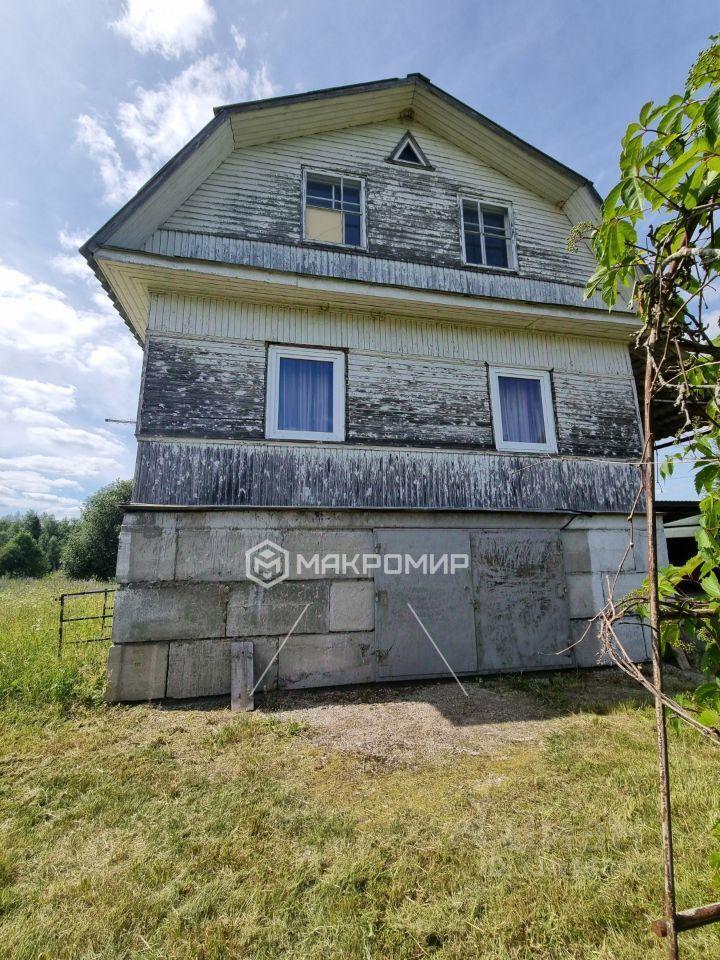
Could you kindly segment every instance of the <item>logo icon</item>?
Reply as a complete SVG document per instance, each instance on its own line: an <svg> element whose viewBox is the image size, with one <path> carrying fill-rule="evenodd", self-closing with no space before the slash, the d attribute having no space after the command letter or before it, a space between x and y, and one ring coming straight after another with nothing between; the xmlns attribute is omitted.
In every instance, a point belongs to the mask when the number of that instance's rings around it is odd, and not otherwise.
<svg viewBox="0 0 720 960"><path fill-rule="evenodd" d="M249 580L265 588L269 588L287 579L290 569L289 554L287 550L267 538L250 549L246 552L246 574Z"/></svg>

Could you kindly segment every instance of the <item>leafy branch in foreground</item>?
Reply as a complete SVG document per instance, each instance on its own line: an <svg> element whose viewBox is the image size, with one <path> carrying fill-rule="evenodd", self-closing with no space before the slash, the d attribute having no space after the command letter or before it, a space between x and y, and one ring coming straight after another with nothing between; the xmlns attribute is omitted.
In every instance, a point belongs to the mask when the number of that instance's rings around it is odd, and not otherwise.
<svg viewBox="0 0 720 960"><path fill-rule="evenodd" d="M612 595L598 617L602 647L623 670L652 692L655 697L665 886L664 920L652 925L656 933L667 937L670 960L679 957L677 933L690 926L720 920L720 904L711 904L682 915L676 909L666 711L720 744L720 583L717 576L720 561L720 340L710 329L706 310L720 266L720 228L717 223L720 189L720 35L715 35L691 68L683 93L671 96L664 104L646 103L623 137L619 166L621 177L604 200L599 226L579 225L570 239L570 247L588 238L599 265L587 285L586 297L599 292L610 308L620 301L635 308L641 322L635 348L644 359L642 489L647 520L648 576L642 589L616 603ZM669 404L674 408L676 437L686 445L682 456L695 458L697 491L703 494L697 554L687 565L658 571L657 559L654 450L659 411ZM662 654L668 645L679 646L682 641L703 644L701 663L706 678L687 706L669 698L663 690ZM623 619L640 616L648 621L653 639L651 681L625 652L618 628ZM631 514L642 508L640 494ZM663 471L672 473L672 457Z"/></svg>
<svg viewBox="0 0 720 960"><path fill-rule="evenodd" d="M648 400L652 405L675 408L683 424L676 432L685 449L667 460L660 473L670 476L678 457L695 462L695 486L701 498L697 555L682 567L667 567L659 577L660 630L663 648L701 645L700 667L707 677L695 694L696 703L686 705L709 728L720 728L720 501L720 340L711 329L707 306L720 266L720 35L715 35L691 68L684 92L670 97L664 104L646 103L623 137L619 164L621 177L605 198L600 225L579 224L570 242L572 246L587 236L599 264L587 287L586 297L598 291L610 308L623 301L634 307L643 323L635 345L649 363ZM617 605L609 626L625 617L649 614L647 589Z"/></svg>

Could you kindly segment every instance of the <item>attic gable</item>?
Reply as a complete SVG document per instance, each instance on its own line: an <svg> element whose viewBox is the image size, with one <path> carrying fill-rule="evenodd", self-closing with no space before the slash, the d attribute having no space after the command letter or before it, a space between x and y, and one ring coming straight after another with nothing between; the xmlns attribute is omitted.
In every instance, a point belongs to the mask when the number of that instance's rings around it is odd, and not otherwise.
<svg viewBox="0 0 720 960"><path fill-rule="evenodd" d="M406 77L216 108L216 117L153 177L82 249L87 257L101 244L138 248L205 179L236 149L387 120L410 118L464 149L489 166L496 167L552 203L562 206L573 197L573 209L597 211L599 198L587 179L559 163L440 89L417 73Z"/></svg>

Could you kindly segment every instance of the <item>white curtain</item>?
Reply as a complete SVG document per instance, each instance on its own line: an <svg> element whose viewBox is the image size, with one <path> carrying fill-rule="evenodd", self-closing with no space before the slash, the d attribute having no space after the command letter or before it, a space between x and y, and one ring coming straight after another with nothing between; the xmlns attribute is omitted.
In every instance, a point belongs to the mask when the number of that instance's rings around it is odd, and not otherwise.
<svg viewBox="0 0 720 960"><path fill-rule="evenodd" d="M330 362L298 358L280 357L279 380L278 428L310 432L329 433L333 431L333 364Z"/></svg>
<svg viewBox="0 0 720 960"><path fill-rule="evenodd" d="M498 376L498 382L502 415L503 439L508 442L527 443L546 443L542 403L541 384L539 380L526 378Z"/></svg>

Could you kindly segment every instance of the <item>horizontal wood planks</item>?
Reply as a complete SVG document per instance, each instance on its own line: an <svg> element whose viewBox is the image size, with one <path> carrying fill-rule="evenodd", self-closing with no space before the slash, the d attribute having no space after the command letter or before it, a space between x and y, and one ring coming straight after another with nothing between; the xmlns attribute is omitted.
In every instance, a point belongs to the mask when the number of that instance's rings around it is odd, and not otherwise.
<svg viewBox="0 0 720 960"><path fill-rule="evenodd" d="M627 349L623 344L459 325L393 320L343 312L287 310L198 298L154 297L152 306L139 435L236 440L260 439L264 437L266 352L268 342L347 348L346 443L494 449L489 392L489 365L551 370L559 454L625 458L639 453L640 435L634 384Z"/></svg>
<svg viewBox="0 0 720 960"><path fill-rule="evenodd" d="M164 223L164 230L300 244L302 240L301 184L303 167L319 168L366 179L368 251L373 258L430 264L453 269L462 266L457 196L465 193L491 202L512 204L517 241L519 272L524 277L582 285L595 267L592 255L584 246L576 254L565 251L572 223L562 210L495 168L486 165L438 134L416 123L409 128L436 170L430 171L404 168L385 162L408 126L391 120L235 149Z"/></svg>
<svg viewBox="0 0 720 960"><path fill-rule="evenodd" d="M144 246L145 252L178 258L218 262L308 276L349 280L364 283L481 297L574 307L605 308L600 296L595 295L588 301L584 301L584 288L578 284L560 283L548 278L518 276L512 272L463 267L458 263L451 266L377 257L359 251L217 235L162 229L153 233Z"/></svg>
<svg viewBox="0 0 720 960"><path fill-rule="evenodd" d="M625 343L586 337L536 332L516 328L504 329L500 323L493 326L432 321L361 312L252 303L235 300L176 295L151 296L149 326L151 332L181 334L192 337L268 341L366 350L402 356L433 357L545 368L592 375L632 378L632 369L628 347Z"/></svg>
<svg viewBox="0 0 720 960"><path fill-rule="evenodd" d="M150 337L148 342L142 392L139 432L172 436L197 436L211 438L262 438L264 434L265 349L261 343L205 343L162 337Z"/></svg>
<svg viewBox="0 0 720 960"><path fill-rule="evenodd" d="M509 455L432 451L368 449L264 444L218 444L144 440L139 443L134 495L135 503L212 506L229 505L544 511L561 511L626 513L637 494L640 481L639 470L633 464Z"/></svg>

